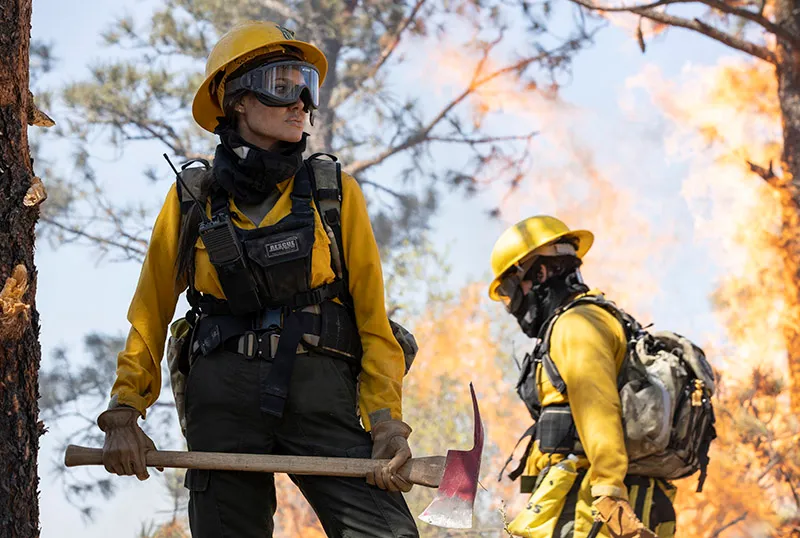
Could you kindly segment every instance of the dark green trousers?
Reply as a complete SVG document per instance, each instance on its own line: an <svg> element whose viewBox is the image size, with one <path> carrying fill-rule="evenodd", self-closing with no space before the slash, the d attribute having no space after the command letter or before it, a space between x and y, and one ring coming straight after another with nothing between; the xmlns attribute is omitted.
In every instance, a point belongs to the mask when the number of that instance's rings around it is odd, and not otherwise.
<svg viewBox="0 0 800 538"><path fill-rule="evenodd" d="M259 407L259 381L267 374L272 363L221 350L195 360L189 374L186 391L187 438L190 451L367 458L371 457L372 441L356 416L356 375L346 362L318 354L297 356L283 418L278 418L261 412ZM277 505L273 474L263 473L188 470L185 484L190 491L189 518L193 538L263 538L272 536ZM318 516L327 535L331 537L418 537L414 520L401 493L387 492L367 484L363 478L355 478L290 475Z"/></svg>

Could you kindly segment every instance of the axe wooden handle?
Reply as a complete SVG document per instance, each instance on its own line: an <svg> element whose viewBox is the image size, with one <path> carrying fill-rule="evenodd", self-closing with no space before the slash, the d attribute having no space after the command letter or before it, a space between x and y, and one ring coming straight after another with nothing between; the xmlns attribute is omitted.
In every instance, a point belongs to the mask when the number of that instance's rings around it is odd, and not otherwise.
<svg viewBox="0 0 800 538"><path fill-rule="evenodd" d="M274 472L304 475L363 477L377 465L385 464L389 460L383 460L298 456L245 454L187 451L148 451L147 456L147 466L154 467L262 472ZM439 486L445 466L445 457L441 456L411 458L397 473L405 479L414 484L435 488ZM102 465L102 449L70 445L66 448L65 463L67 467L87 465Z"/></svg>

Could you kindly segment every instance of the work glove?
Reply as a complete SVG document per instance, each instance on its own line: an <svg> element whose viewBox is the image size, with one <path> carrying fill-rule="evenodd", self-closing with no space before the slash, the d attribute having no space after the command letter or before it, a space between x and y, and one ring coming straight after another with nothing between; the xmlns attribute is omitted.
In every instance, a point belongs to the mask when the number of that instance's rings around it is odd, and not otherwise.
<svg viewBox="0 0 800 538"><path fill-rule="evenodd" d="M140 415L139 411L130 407L117 407L103 412L98 418L97 422L100 429L106 433L103 451L103 464L107 471L121 476L136 475L139 480L146 480L149 476L146 465L146 453L151 450L156 450L155 444L136 423Z"/></svg>
<svg viewBox="0 0 800 538"><path fill-rule="evenodd" d="M613 538L658 538L655 534L644 526L644 525L638 518L627 500L619 498L607 496L601 496L594 501L593 506L596 510L595 521L604 523L607 527L610 533Z"/></svg>
<svg viewBox="0 0 800 538"><path fill-rule="evenodd" d="M411 490L413 484L396 474L398 469L404 465L412 456L407 440L412 430L410 426L402 421L389 419L372 425L371 433L373 441L372 459L391 459L387 464L376 467L366 475L367 483L385 490L396 492L401 491L406 492Z"/></svg>

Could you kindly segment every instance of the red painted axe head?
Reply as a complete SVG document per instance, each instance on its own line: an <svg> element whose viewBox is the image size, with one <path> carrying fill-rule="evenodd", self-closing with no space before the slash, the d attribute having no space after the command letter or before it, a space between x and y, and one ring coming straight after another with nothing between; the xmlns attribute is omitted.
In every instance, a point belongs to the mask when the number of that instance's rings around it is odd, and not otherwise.
<svg viewBox="0 0 800 538"><path fill-rule="evenodd" d="M482 454L484 443L484 433L476 396L471 382L470 389L472 400L474 416L474 444L472 449L467 451L451 450L447 452L444 471L436 496L430 504L418 518L435 526L451 528L472 528L473 508L476 495Z"/></svg>

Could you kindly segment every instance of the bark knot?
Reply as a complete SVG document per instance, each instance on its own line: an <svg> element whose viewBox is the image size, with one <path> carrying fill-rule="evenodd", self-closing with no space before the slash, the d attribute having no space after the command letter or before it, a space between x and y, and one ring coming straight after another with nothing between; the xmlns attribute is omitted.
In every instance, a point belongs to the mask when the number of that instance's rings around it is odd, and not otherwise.
<svg viewBox="0 0 800 538"><path fill-rule="evenodd" d="M0 342L14 342L20 339L30 323L30 305L24 303L22 299L28 288L28 272L24 265L20 264L15 267L11 276L7 278L4 286L0 293Z"/></svg>

